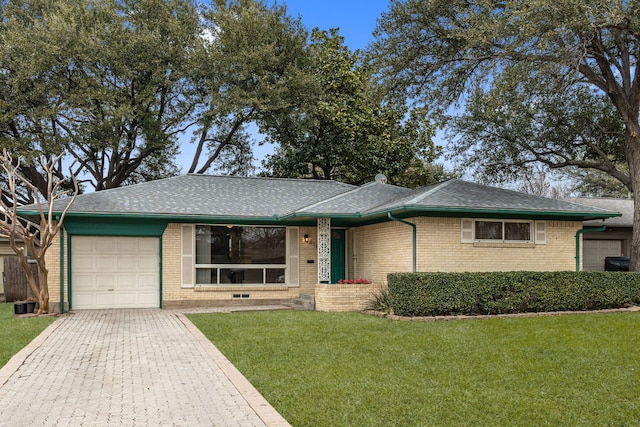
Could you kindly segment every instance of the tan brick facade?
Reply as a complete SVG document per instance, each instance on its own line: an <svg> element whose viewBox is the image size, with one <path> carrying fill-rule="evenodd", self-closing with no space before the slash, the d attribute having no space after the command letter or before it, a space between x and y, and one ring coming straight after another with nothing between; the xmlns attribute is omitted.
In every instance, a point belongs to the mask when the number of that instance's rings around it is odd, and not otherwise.
<svg viewBox="0 0 640 427"><path fill-rule="evenodd" d="M420 217L407 220L417 225L417 271L448 272L479 271L512 271L516 270L543 271L575 270L575 236L577 231L582 228L582 222L547 221L546 244L482 243L461 243L461 218L432 218ZM354 245L349 250L354 260L353 271L356 278L364 278L380 283L386 283L386 275L391 272L407 272L412 270L412 227L398 222L388 222L361 227L353 231Z"/></svg>
<svg viewBox="0 0 640 427"><path fill-rule="evenodd" d="M461 220L457 218L431 218L421 217L407 220L417 224L417 271L495 271L528 270L550 271L575 269L575 234L582 226L581 222L546 221L546 244L461 243ZM298 231L299 240L299 286L281 285L195 288L182 286L181 224L168 224L162 238L162 301L165 308L196 306L264 304L296 298L301 294L315 292L318 272L317 257L317 233L315 227L300 227ZM412 227L398 222L386 222L348 229L347 263L349 279L365 278L377 284L386 284L386 274L393 272L406 272L412 270ZM58 237L47 253L47 265L49 269L50 304L52 311L58 311L60 299L60 242ZM63 271L63 301L68 301L68 283L66 259ZM342 309L342 305L332 295L333 303L338 309ZM304 242L304 235L309 235L310 241ZM344 301L345 307L353 302Z"/></svg>
<svg viewBox="0 0 640 427"><path fill-rule="evenodd" d="M48 249L45 256L46 263L48 271L49 302L50 312L60 312L61 290L61 275L60 254L61 232L54 239L53 243ZM64 310L68 310L68 289L67 270L68 266L66 256L65 256L62 274L63 284L62 288L64 305ZM64 251L66 252L66 245L67 241L66 234L64 234L64 242L65 246Z"/></svg>
<svg viewBox="0 0 640 427"><path fill-rule="evenodd" d="M315 288L315 298L316 310L320 311L335 312L341 312L360 311L368 309L371 302L380 291L383 285L377 284L317 284Z"/></svg>

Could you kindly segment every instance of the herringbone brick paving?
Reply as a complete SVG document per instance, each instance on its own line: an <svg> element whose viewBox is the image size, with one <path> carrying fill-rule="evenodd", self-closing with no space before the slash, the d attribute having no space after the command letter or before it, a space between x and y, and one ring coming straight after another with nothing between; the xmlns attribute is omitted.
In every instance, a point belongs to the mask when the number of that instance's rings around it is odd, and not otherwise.
<svg viewBox="0 0 640 427"><path fill-rule="evenodd" d="M222 369L212 356L217 349L197 335L182 315L175 312L159 310L100 310L96 311L81 311L61 317L56 322L61 322L53 331L24 361L0 388L0 424L6 426L243 426L287 425L285 420L263 420Z"/></svg>

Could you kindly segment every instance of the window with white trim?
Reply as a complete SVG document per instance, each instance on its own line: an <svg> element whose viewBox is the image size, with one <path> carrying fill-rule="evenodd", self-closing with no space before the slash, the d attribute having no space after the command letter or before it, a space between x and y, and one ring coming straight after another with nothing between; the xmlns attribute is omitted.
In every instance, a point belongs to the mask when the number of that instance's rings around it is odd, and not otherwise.
<svg viewBox="0 0 640 427"><path fill-rule="evenodd" d="M546 243L546 225L544 221L521 220L474 219L461 219L461 239L463 243L482 242L525 243L532 243L541 244Z"/></svg>
<svg viewBox="0 0 640 427"><path fill-rule="evenodd" d="M195 286L215 286L282 284L286 282L287 264L287 232L285 227L246 226L195 225Z"/></svg>

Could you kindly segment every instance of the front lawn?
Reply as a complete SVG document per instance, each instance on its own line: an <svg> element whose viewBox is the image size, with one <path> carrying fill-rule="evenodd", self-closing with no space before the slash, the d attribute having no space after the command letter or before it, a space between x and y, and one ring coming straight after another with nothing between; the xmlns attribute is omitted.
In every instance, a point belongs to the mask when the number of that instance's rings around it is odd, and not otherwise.
<svg viewBox="0 0 640 427"><path fill-rule="evenodd" d="M401 322L353 313L333 313L276 311L268 312L194 314L188 316L293 426L499 426L620 426L637 425L640 415L640 313L587 314L583 315L442 322Z"/></svg>
<svg viewBox="0 0 640 427"><path fill-rule="evenodd" d="M55 320L55 317L48 316L15 318L13 303L0 303L0 368L6 364L14 354L18 352L30 342Z"/></svg>

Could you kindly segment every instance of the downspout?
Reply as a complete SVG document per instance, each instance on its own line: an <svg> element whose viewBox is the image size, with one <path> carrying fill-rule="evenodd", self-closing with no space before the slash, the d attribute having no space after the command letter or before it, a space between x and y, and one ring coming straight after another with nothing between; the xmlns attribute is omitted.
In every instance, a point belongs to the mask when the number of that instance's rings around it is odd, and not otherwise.
<svg viewBox="0 0 640 427"><path fill-rule="evenodd" d="M583 233L598 232L604 232L606 229L606 224L598 228L588 229L581 229L577 231L575 236L576 240L576 257L575 255L576 263L576 271L579 272L580 270L580 237Z"/></svg>
<svg viewBox="0 0 640 427"><path fill-rule="evenodd" d="M411 226L413 230L413 272L416 272L417 244L416 234L416 228L417 230L416 224L394 217L389 211L388 214L388 218L391 220L406 224Z"/></svg>
<svg viewBox="0 0 640 427"><path fill-rule="evenodd" d="M60 229L60 313L64 313L64 272L64 229L62 226Z"/></svg>

